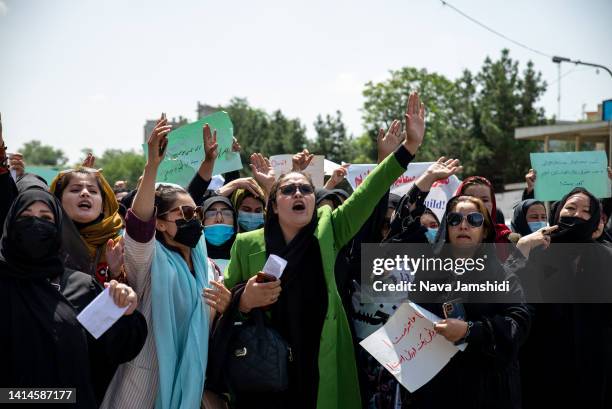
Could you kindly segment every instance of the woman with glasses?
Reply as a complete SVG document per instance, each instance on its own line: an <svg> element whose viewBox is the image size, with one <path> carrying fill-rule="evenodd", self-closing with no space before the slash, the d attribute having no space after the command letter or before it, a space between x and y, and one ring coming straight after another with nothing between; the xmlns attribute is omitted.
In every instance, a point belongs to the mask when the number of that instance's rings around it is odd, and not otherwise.
<svg viewBox="0 0 612 409"><path fill-rule="evenodd" d="M224 196L214 196L205 200L202 208L204 216L203 220L208 256L224 271L230 258L230 250L234 242L238 228L238 223L235 211L229 199Z"/></svg>
<svg viewBox="0 0 612 409"><path fill-rule="evenodd" d="M521 408L520 378L518 360L518 351L528 334L531 323L531 314L524 301L523 291L516 276L497 259L493 245L496 233L495 226L488 210L480 199L472 196L458 196L449 201L433 247L433 258L459 260L464 259L480 260L485 268L468 271L440 271L415 274L417 288L420 282L430 280L440 284L449 283L452 290L431 294L417 294L423 301L422 306L442 318L447 317L434 325L435 332L456 345L467 343L465 350L458 352L436 376L414 393L415 405L421 408L459 407L472 408ZM468 291L455 287L458 281L464 284L479 284L508 281L508 288L503 292L486 292Z"/></svg>
<svg viewBox="0 0 612 409"><path fill-rule="evenodd" d="M208 342L209 328L215 313L223 313L229 303L230 293L215 277L215 268L208 260L202 224L204 215L187 191L178 186L160 185L155 189L155 179L167 145L167 135L171 129L162 115L148 140L148 157L141 184L131 208L126 215L125 262L129 281L141 299L141 309L151 328L142 351L135 360L119 368L105 397L103 408L198 408L202 400L208 357ZM217 146L207 124L203 129L206 157L217 156Z"/></svg>
<svg viewBox="0 0 612 409"><path fill-rule="evenodd" d="M255 393L236 396L236 407L303 408L361 408L361 403L352 340L346 315L336 286L334 268L337 252L355 235L389 187L405 170L421 143L424 135L424 107L417 94L410 94L406 117L406 138L396 151L381 162L345 203L333 211L327 205L316 210L314 188L309 176L301 172L292 172L281 176L270 191L264 228L238 235L231 252L231 259L225 274L225 283L229 288L242 284L232 289L234 296L239 298L239 311L247 315L255 308L269 307L272 327L278 330L291 347L293 359L289 364L289 389L279 393ZM256 278L271 253L284 258L288 263L280 280L266 283L257 283Z"/></svg>

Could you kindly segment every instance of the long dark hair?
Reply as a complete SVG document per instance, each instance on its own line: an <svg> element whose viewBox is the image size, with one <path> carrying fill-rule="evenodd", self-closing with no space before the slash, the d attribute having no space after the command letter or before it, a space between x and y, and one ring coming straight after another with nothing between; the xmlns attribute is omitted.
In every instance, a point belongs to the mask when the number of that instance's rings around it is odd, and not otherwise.
<svg viewBox="0 0 612 409"><path fill-rule="evenodd" d="M188 194L188 192L184 189L180 187L171 185L161 184L155 189L155 198L154 202L157 209L157 215L164 214L172 209L177 199L179 194Z"/></svg>

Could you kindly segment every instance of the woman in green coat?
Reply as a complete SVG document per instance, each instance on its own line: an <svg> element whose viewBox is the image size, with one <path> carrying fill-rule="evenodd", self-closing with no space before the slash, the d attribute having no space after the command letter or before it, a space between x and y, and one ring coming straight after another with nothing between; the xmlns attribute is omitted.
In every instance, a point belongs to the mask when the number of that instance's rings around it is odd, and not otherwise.
<svg viewBox="0 0 612 409"><path fill-rule="evenodd" d="M334 211L327 205L315 210L314 188L308 175L296 171L282 175L272 188L268 200L268 213L264 228L238 235L232 248L230 261L225 274L225 284L229 289L241 282L247 282L238 304L240 311L247 314L254 308L269 307L272 326L278 330L292 348L293 361L289 364L289 390L279 394L258 394L235 397L237 407L298 408L361 408L361 403L352 340L346 315L336 286L334 268L337 252L356 234L390 186L406 169L421 143L424 135L424 108L415 92L410 95L406 114L405 139L399 146L401 124L395 120L385 138L379 137L379 150L390 145L398 148L376 167L345 203ZM269 254L275 254L289 261L280 281L258 284L254 278L262 269Z"/></svg>

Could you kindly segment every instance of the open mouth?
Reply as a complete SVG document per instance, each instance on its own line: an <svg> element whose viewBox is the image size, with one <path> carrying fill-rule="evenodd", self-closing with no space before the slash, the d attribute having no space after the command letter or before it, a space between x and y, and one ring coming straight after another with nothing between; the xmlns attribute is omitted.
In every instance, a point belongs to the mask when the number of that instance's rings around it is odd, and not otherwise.
<svg viewBox="0 0 612 409"><path fill-rule="evenodd" d="M292 209L294 211L300 212L305 210L306 208L304 202L300 200L298 200L293 204Z"/></svg>
<svg viewBox="0 0 612 409"><path fill-rule="evenodd" d="M80 201L77 206L78 206L79 209L83 209L88 210L92 208L92 203L86 200L82 200L84 201Z"/></svg>

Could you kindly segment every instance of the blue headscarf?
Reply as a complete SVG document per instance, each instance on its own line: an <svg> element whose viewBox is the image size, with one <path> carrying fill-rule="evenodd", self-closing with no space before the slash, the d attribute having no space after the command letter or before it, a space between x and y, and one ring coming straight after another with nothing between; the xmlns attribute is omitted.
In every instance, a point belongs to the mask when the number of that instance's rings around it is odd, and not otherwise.
<svg viewBox="0 0 612 409"><path fill-rule="evenodd" d="M159 384L155 409L199 408L203 392L207 363L209 328L209 307L203 300L202 292L205 287L209 287L209 281L213 279L213 272L209 269L204 235L191 253L195 276L179 253L172 251L156 240L154 257L151 269L152 291L152 311L153 329L159 366Z"/></svg>

